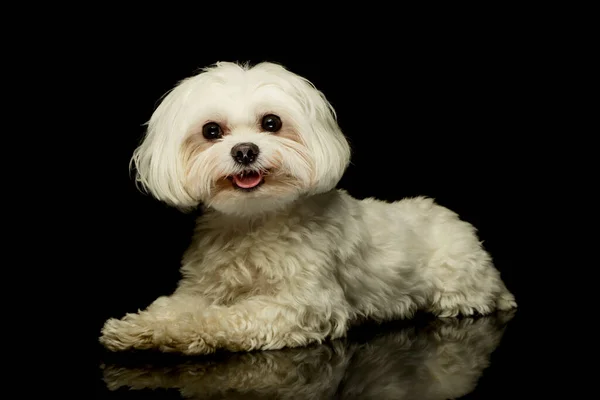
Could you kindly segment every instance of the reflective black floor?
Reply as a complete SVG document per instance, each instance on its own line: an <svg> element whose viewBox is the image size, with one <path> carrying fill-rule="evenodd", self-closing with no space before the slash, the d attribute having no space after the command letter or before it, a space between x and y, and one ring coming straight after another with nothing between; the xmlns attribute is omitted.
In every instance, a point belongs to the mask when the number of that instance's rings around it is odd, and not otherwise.
<svg viewBox="0 0 600 400"><path fill-rule="evenodd" d="M505 398L515 391L514 386L518 385L519 357L523 343L519 342L519 311L477 318L437 319L422 315L409 322L393 322L381 325L368 324L352 329L347 338L305 348L246 353L221 353L206 357L186 357L152 353L118 354L103 352L101 356L98 385L98 398L111 399L392 399L476 399Z"/></svg>

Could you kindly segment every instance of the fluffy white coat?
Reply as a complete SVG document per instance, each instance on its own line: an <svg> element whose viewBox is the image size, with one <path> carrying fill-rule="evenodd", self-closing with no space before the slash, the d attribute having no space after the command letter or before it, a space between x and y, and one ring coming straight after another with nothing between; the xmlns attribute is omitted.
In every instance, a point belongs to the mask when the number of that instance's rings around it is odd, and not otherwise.
<svg viewBox="0 0 600 400"><path fill-rule="evenodd" d="M147 134L133 158L141 186L160 200L184 210L203 204L206 210L198 221L194 238L182 261L182 279L173 295L159 298L145 310L106 322L100 340L109 350L152 349L189 354L207 354L216 350L243 351L301 346L344 336L351 325L363 319L386 320L411 317L418 309L443 317L484 314L516 307L515 299L503 283L488 254L481 245L474 227L431 199L420 197L387 203L373 199L357 200L335 187L348 164L351 150L337 123L334 110L321 93L305 79L276 64L263 63L253 67L231 63L219 63L179 83L164 99L150 120ZM232 157L232 147L240 143L254 143L260 151L255 162L244 166ZM242 190L233 183L242 172L260 174L263 183L252 190ZM283 123L277 132L265 131L264 115L278 115ZM220 137L207 139L204 128L210 123L220 126Z"/></svg>

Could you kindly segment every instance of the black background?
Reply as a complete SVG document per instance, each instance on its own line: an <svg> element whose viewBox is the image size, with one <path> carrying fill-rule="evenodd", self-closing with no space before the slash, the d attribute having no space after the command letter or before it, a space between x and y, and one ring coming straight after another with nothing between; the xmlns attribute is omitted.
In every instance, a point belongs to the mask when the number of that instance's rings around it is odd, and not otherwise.
<svg viewBox="0 0 600 400"><path fill-rule="evenodd" d="M178 47L173 43L161 43L160 56L153 56L157 43L150 46L142 39L126 39L114 47L100 50L93 61L95 77L93 84L99 97L90 103L89 115L101 137L94 145L98 160L98 176L93 190L97 208L97 233L91 247L90 265L99 266L87 277L97 289L91 341L96 341L104 321L145 307L157 297L173 291L179 276L179 261L191 235L194 215L180 213L139 192L128 172L129 160L160 97L180 80L194 73L198 68L220 61L278 62L312 81L327 97L337 111L340 126L349 139L353 150L352 164L338 186L357 198L374 197L389 201L417 195L431 196L475 225L509 288L517 298L520 308L504 340L502 350L494 358L497 373L486 378L481 393L512 394L513 390L502 385L507 380L523 383L527 366L520 362L528 350L526 322L537 292L528 285L536 267L530 264L528 252L532 215L540 212L533 207L531 175L535 174L535 155L531 149L538 139L532 118L534 97L540 97L535 52L526 42L503 35L488 34L464 39L438 37L415 44L379 44L395 51L382 53L370 47L334 53L326 49L300 56L295 51L273 50L273 46L253 51L209 50Z"/></svg>

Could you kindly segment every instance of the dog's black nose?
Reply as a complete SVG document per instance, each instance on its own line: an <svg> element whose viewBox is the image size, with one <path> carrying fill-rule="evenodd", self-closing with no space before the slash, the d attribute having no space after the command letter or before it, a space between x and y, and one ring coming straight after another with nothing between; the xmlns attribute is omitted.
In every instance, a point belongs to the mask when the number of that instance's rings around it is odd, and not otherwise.
<svg viewBox="0 0 600 400"><path fill-rule="evenodd" d="M231 150L231 155L235 161L244 165L247 165L255 161L259 153L259 147L253 143L239 143L234 146Z"/></svg>

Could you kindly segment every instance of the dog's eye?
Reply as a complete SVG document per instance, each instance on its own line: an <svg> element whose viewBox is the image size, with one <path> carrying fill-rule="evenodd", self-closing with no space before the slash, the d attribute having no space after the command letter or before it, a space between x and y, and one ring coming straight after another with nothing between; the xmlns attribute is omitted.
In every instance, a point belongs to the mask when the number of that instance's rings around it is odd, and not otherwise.
<svg viewBox="0 0 600 400"><path fill-rule="evenodd" d="M269 114L269 115L264 116L261 123L262 129L269 132L276 132L280 130L282 126L282 124L281 119L277 116L273 114Z"/></svg>
<svg viewBox="0 0 600 400"><path fill-rule="evenodd" d="M213 140L222 137L222 130L220 126L216 123L212 122L209 122L203 126L202 132L204 137L208 140Z"/></svg>

